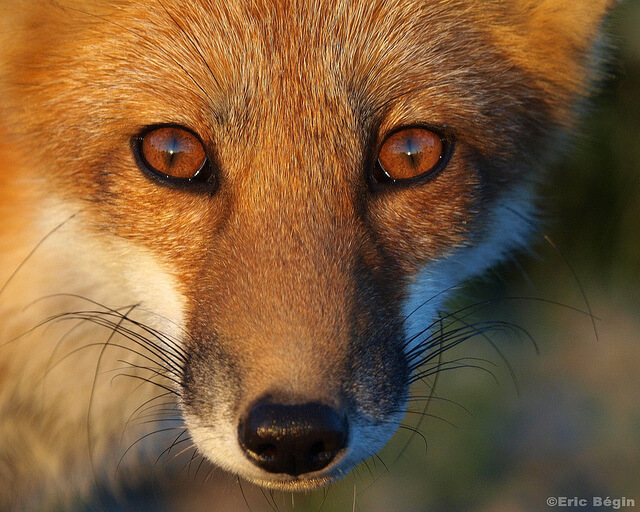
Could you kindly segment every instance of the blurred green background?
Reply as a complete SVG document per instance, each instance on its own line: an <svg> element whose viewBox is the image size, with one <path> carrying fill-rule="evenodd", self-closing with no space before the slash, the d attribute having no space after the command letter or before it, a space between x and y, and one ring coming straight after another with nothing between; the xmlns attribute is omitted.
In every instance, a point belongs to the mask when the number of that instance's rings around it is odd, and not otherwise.
<svg viewBox="0 0 640 512"><path fill-rule="evenodd" d="M619 58L604 89L597 95L594 108L569 155L551 170L542 198L548 215L532 253L518 256L484 280L469 287L460 303L464 305L491 296L505 299L485 309L476 317L508 321L523 327L538 344L539 354L525 334L491 337L512 368L517 385L499 354L482 337L471 340L446 357L473 357L494 375L471 367L441 374L435 394L419 427L419 414L408 414L404 424L420 428L421 436L402 429L378 458L373 458L327 492L308 495L269 494L243 483L242 492L236 480L217 471L199 492L180 493L184 482L176 483L176 493L165 506L170 511L338 511L385 512L488 511L614 510L592 505L592 497L635 499L637 506L621 510L640 510L640 0L633 0L616 10L612 20ZM581 507L548 507L548 497L587 498L589 505ZM422 410L425 402L416 402L411 409ZM598 319L594 321L586 314L590 309ZM514 299L513 297L541 298L545 300Z"/></svg>

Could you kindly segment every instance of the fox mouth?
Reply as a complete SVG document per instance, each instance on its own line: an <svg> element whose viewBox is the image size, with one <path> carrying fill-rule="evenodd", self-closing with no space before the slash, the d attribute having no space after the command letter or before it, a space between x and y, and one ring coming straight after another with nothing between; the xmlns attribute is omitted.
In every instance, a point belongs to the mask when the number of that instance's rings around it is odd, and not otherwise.
<svg viewBox="0 0 640 512"><path fill-rule="evenodd" d="M303 475L297 476L283 475L283 479L279 479L280 475L274 479L246 478L250 482L261 487L278 491L293 492L298 492L311 491L326 487L338 480L343 476L343 472L335 472L337 473L319 477L311 477Z"/></svg>

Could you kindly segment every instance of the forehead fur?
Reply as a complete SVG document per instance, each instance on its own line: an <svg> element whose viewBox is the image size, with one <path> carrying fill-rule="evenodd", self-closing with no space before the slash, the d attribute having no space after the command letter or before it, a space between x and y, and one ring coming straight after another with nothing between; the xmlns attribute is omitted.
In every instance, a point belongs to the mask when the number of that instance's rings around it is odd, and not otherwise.
<svg viewBox="0 0 640 512"><path fill-rule="evenodd" d="M411 1L388 0L334 1L306 0L232 0L227 2L168 0L140 3L120 0L115 2L69 0L61 2L33 2L24 30L16 35L24 40L15 57L22 66L9 69L9 79L37 90L43 83L59 104L64 104L70 116L91 102L94 121L85 122L91 132L97 123L112 122L118 102L128 109L126 118L145 124L149 117L161 117L158 110L170 111L172 119L200 117L209 124L226 119L237 127L263 119L267 105L280 114L288 97L305 96L300 105L347 97L358 115L352 122L365 123L393 108L402 111L404 97L422 93L423 97L444 99L425 103L433 122L467 123L471 111L481 125L500 118L500 103L527 102L533 90L544 90L558 120L566 116L570 96L583 88L586 51L593 41L607 2L602 0L529 2L453 0ZM58 67L56 83L51 82L51 73ZM148 103L150 94L161 104ZM261 109L251 108L258 97Z"/></svg>

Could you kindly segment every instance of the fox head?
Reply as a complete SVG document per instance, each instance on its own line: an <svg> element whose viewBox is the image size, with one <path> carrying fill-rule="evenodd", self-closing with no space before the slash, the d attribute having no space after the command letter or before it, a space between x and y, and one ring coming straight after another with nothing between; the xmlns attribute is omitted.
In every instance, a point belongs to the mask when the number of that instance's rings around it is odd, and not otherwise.
<svg viewBox="0 0 640 512"><path fill-rule="evenodd" d="M74 215L67 231L78 259L94 253L96 239L107 249L90 273L119 273L128 298L162 315L172 332L157 336L147 346L164 368L163 375L178 397L184 420L200 452L217 464L263 486L286 489L311 489L331 482L380 449L394 433L404 413L410 382L424 355L429 328L450 292L525 242L532 228L535 182L561 136L573 126L576 108L596 76L601 27L609 0L541 0L511 1L439 0L278 1L274 0L32 1L28 10L11 1L11 15L4 21L1 112L5 142L23 165L4 168L2 183L29 183L17 191L41 217L63 207Z"/></svg>

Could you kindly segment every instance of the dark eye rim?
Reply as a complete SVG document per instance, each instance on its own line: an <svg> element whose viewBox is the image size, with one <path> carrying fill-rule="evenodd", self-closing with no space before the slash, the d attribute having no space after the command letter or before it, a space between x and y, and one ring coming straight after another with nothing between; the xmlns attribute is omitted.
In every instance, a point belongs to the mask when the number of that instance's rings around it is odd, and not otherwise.
<svg viewBox="0 0 640 512"><path fill-rule="evenodd" d="M146 176L159 184L173 188L187 188L193 190L204 190L210 192L217 184L214 162L207 145L203 141L199 134L187 126L177 123L154 123L156 124L146 125L131 138L131 147L137 165ZM205 153L205 162L192 178L179 178L162 173L149 164L143 154L142 145L145 136L154 131L162 128L174 128L182 130L191 134L199 141L203 148Z"/></svg>
<svg viewBox="0 0 640 512"><path fill-rule="evenodd" d="M370 188L374 191L387 189L391 188L395 189L409 187L426 183L430 181L443 171L448 164L452 156L455 145L455 138L452 132L448 128L427 124L416 123L404 125L396 126L381 137L373 149L369 167L368 180ZM443 147L441 156L439 162L431 169L417 176L411 178L395 179L387 175L379 161L378 156L384 144L390 137L399 132L410 129L418 129L427 130L434 133L440 137ZM374 174L385 175L385 180L378 180Z"/></svg>

